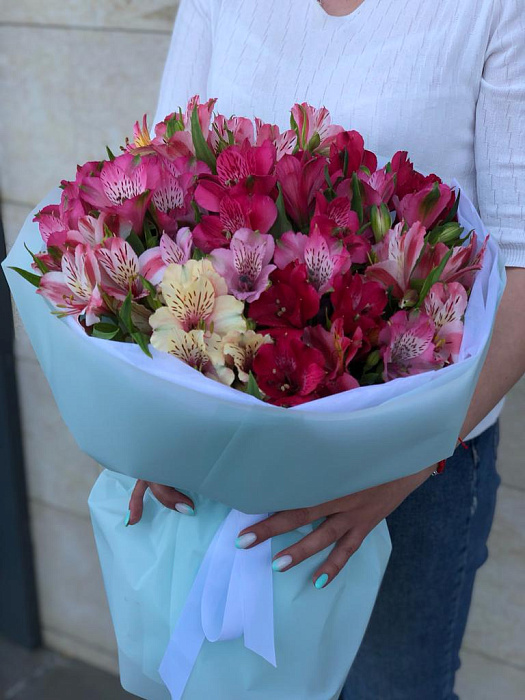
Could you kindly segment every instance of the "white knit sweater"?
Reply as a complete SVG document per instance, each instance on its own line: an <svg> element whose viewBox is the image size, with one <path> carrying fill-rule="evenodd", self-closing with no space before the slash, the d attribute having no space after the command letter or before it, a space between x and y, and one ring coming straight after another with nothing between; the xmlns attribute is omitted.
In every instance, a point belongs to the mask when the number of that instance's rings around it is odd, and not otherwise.
<svg viewBox="0 0 525 700"><path fill-rule="evenodd" d="M217 110L226 115L258 116L287 129L291 104L304 101L329 108L334 122L362 132L368 148L388 158L398 149L407 150L417 169L438 174L446 182L455 177L478 208L491 234L498 240L507 265L525 267L525 0L365 0L353 13L344 17L329 16L315 0L182 0L164 72L155 123L199 93L201 98L218 97ZM494 421L495 411L476 429L476 433Z"/></svg>

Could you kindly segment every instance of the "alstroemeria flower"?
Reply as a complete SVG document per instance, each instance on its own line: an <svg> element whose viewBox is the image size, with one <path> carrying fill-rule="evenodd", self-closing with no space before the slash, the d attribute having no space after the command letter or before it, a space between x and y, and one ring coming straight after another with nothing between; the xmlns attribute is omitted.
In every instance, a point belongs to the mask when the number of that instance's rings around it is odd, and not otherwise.
<svg viewBox="0 0 525 700"><path fill-rule="evenodd" d="M209 142L215 153L221 152L225 147L233 145L243 145L247 139L249 145L254 145L254 126L252 121L247 118L234 116L228 119L223 115L220 114L215 116L212 125Z"/></svg>
<svg viewBox="0 0 525 700"><path fill-rule="evenodd" d="M339 318L332 325L329 332L321 325L305 328L303 339L306 344L319 350L323 355L325 362L324 366L326 374L322 387L319 391L319 396L330 395L358 387L360 383L348 372L348 366L360 348L363 336L361 329L357 328L352 338L345 337L343 320Z"/></svg>
<svg viewBox="0 0 525 700"><path fill-rule="evenodd" d="M334 282L334 292L329 296L333 307L332 322L342 318L345 335L353 337L359 327L363 334L361 347L358 353L360 357L369 352L370 348L377 345L379 332L384 326L383 314L387 303L387 294L378 282L368 280L361 275L354 273L348 272L343 276L337 277Z"/></svg>
<svg viewBox="0 0 525 700"><path fill-rule="evenodd" d="M269 196L256 194L251 196L243 195L230 196L226 195L221 198L218 207L218 215L203 215L200 222L194 229L193 234L196 246L205 253L209 253L217 248L228 247L233 234L239 229L246 228L265 234L269 231L277 216L277 211L275 203Z"/></svg>
<svg viewBox="0 0 525 700"><path fill-rule="evenodd" d="M275 328L296 328L303 329L308 321L312 319L318 313L320 306L319 296L316 290L308 281L308 272L305 264L291 263L282 270L275 270L270 277L272 284L267 290L262 293L259 299L250 304L249 314L259 325Z"/></svg>
<svg viewBox="0 0 525 700"><path fill-rule="evenodd" d="M276 161L278 161L285 155L292 154L297 144L297 135L295 131L290 129L281 133L278 126L266 123L259 118L255 118L256 132L256 140L255 145L259 146L268 140L275 146L276 152Z"/></svg>
<svg viewBox="0 0 525 700"><path fill-rule="evenodd" d="M225 366L225 359L222 350L222 340L220 335L196 329L185 331L174 325L162 332L153 332L151 339L151 343L157 350L171 354L205 375L227 385L231 385L235 377L233 370Z"/></svg>
<svg viewBox="0 0 525 700"><path fill-rule="evenodd" d="M396 209L399 219L405 221L410 226L417 222L426 228L430 228L441 218L445 217L455 200L455 194L452 188L446 185L433 182L422 189L412 194L405 195L401 200L395 195L392 200Z"/></svg>
<svg viewBox="0 0 525 700"><path fill-rule="evenodd" d="M195 162L202 167L196 168L189 168L189 158L179 158L174 161L159 159L159 178L151 198L151 210L159 229L169 234L174 234L182 222L192 223L194 219L194 213L192 203L195 187L196 177L202 173L209 172L208 167L199 161Z"/></svg>
<svg viewBox="0 0 525 700"><path fill-rule="evenodd" d="M308 271L308 280L320 294L324 294L332 285L334 277L338 274L346 272L350 267L352 262L349 254L341 242L334 239L327 241L316 228L311 235L307 235L290 231L283 234L279 240L276 248L274 258L275 262L280 269L284 269L289 263L296 260L301 263L305 263Z"/></svg>
<svg viewBox="0 0 525 700"><path fill-rule="evenodd" d="M434 321L435 329L434 342L436 346L436 354L445 362L451 361L456 362L458 358L463 336L463 319L468 300L467 293L464 287L455 281L449 284L436 283L432 286L424 302L424 309L427 315Z"/></svg>
<svg viewBox="0 0 525 700"><path fill-rule="evenodd" d="M362 170L358 172L358 177L362 184L364 192L363 205L370 206L374 205L379 206L383 203L388 204L394 193L395 187L395 173L386 171L386 167L374 171L369 175Z"/></svg>
<svg viewBox="0 0 525 700"><path fill-rule="evenodd" d="M292 118L292 123L297 135L297 142L300 150L305 150L309 147L316 146L312 150L320 153L327 152L332 142L339 133L344 131L342 126L332 124L329 111L325 107L315 108L306 103L294 105L291 110ZM313 142L318 140L317 145Z"/></svg>
<svg viewBox="0 0 525 700"><path fill-rule="evenodd" d="M368 261L368 255L371 249L371 244L365 235L356 235L360 227L358 215L351 207L351 198L344 196L339 196L329 202L321 191L316 194L316 205L315 212L310 224L310 232L317 228L326 239L335 238L343 242L346 249L349 253L353 263L362 264Z"/></svg>
<svg viewBox="0 0 525 700"><path fill-rule="evenodd" d="M253 368L253 361L259 349L262 345L274 343L270 335L263 335L252 330L242 331L231 331L222 339L222 346L225 357L230 361L237 371L239 380L244 383L248 382L249 377L249 373Z"/></svg>
<svg viewBox="0 0 525 700"><path fill-rule="evenodd" d="M380 335L380 342L383 347L384 377L385 381L400 377L418 374L440 367L444 364L436 358L433 339L435 334L435 325L432 319L424 313L397 311L390 319Z"/></svg>
<svg viewBox="0 0 525 700"><path fill-rule="evenodd" d="M352 130L338 133L330 147L329 172L332 182L336 182L340 178L349 178L353 172L358 172L361 166L365 166L371 174L377 169L377 158L375 154L365 149L363 138L359 132ZM346 172L343 171L346 164Z"/></svg>
<svg viewBox="0 0 525 700"><path fill-rule="evenodd" d="M199 95L195 95L189 101L185 112L171 113L161 122L155 126L155 135L150 146L151 152L156 151L172 159L182 156L186 157L195 155L191 131L191 117L196 106L199 121L204 137L208 139L210 132L210 125L216 100L216 98L209 100L201 105Z"/></svg>
<svg viewBox="0 0 525 700"><path fill-rule="evenodd" d="M166 305L156 311L150 318L150 324L155 333L165 333L176 327L187 332L196 329L202 329L223 335L232 330L246 330L246 322L243 316L244 303L229 295L226 282L214 269L212 263L206 259L199 260L189 260L185 265L171 264L166 268L161 285L162 294Z"/></svg>
<svg viewBox="0 0 525 700"><path fill-rule="evenodd" d="M488 236L477 252L478 240L476 234L472 233L467 245L453 247L453 251L440 276L440 282L460 282L469 292L474 282L475 274L482 266L488 240ZM439 241L436 245L426 245L411 278L418 280L423 280L428 277L432 270L440 265L443 259L449 252L451 248Z"/></svg>
<svg viewBox="0 0 525 700"><path fill-rule="evenodd" d="M123 301L130 291L134 300L148 295L140 279L140 266L138 257L130 244L118 237L110 237L105 239L102 245L95 250L95 255L101 266L109 277L109 284L102 280L102 286L105 292L117 299Z"/></svg>
<svg viewBox="0 0 525 700"><path fill-rule="evenodd" d="M435 182L441 184L441 180L437 175L433 174L426 176L415 170L411 161L409 160L407 151L399 151L394 154L391 161L392 173L396 175L395 182L395 194L401 200L407 195L420 191Z"/></svg>
<svg viewBox="0 0 525 700"><path fill-rule="evenodd" d="M414 269L425 244L424 238L426 233L425 228L418 222L412 225L408 231L402 232L405 224L401 222L389 230L381 242L375 245L373 249L379 261L366 269L366 276L381 283L386 290L391 286L393 296L397 299L402 299L409 288Z"/></svg>
<svg viewBox="0 0 525 700"><path fill-rule="evenodd" d="M101 279L101 273L95 255L89 247L82 245L77 245L74 252L67 252L62 256L61 265L61 271L52 271L45 274L41 277L39 289L37 291L52 302L60 312L66 315L85 315L85 324L90 326L98 322L102 313L107 310L101 296L99 286Z"/></svg>
<svg viewBox="0 0 525 700"><path fill-rule="evenodd" d="M152 191L157 186L159 175L157 159L145 157L137 164L134 157L128 152L110 161L105 162L98 176L88 176L83 179L82 184L83 198L95 208L116 214L131 225L136 234L141 234L145 214L152 196Z"/></svg>
<svg viewBox="0 0 525 700"><path fill-rule="evenodd" d="M166 267L171 264L186 264L191 257L193 245L193 238L191 230L187 227L179 229L174 240L165 233L162 234L159 246L149 249L142 253L139 259L141 274L150 282L154 285L158 285L162 280Z"/></svg>
<svg viewBox="0 0 525 700"><path fill-rule="evenodd" d="M234 233L229 249L221 248L213 251L210 258L216 271L227 281L229 292L239 299L249 302L255 301L267 287L270 273L277 267L270 263L274 253L275 244L272 235L258 233L243 227Z"/></svg>
<svg viewBox="0 0 525 700"><path fill-rule="evenodd" d="M322 187L324 183L324 169L327 162L325 158L310 155L306 152L295 155L285 155L276 165L276 172L278 180L281 186L286 212L292 218L299 228L306 227L313 211L316 194Z"/></svg>
<svg viewBox="0 0 525 700"><path fill-rule="evenodd" d="M260 388L269 398L270 403L281 406L289 407L303 403L312 399L313 395L325 376L324 361L322 353L314 348L309 347L293 333L280 335L274 344L263 345L256 354L253 363L254 373Z"/></svg>

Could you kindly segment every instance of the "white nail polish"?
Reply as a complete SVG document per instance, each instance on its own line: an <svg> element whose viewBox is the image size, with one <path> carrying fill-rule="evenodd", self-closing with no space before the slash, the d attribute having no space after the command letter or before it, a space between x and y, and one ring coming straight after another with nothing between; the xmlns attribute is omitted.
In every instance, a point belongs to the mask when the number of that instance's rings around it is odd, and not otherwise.
<svg viewBox="0 0 525 700"><path fill-rule="evenodd" d="M184 503L177 503L175 506L175 510L182 514L189 515L195 515L195 512L193 508L192 508L188 505Z"/></svg>
<svg viewBox="0 0 525 700"><path fill-rule="evenodd" d="M256 541L257 537L255 533L246 533L236 539L235 546L240 549L244 549L250 546Z"/></svg>
<svg viewBox="0 0 525 700"><path fill-rule="evenodd" d="M272 565L272 569L277 572L283 571L287 567L292 563L292 557L289 555L285 555L273 561Z"/></svg>

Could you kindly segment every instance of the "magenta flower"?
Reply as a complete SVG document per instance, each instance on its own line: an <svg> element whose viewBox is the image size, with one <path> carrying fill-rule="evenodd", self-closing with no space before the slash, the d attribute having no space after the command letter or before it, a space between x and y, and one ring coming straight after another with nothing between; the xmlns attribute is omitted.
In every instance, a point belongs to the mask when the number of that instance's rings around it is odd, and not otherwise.
<svg viewBox="0 0 525 700"><path fill-rule="evenodd" d="M276 165L276 173L282 189L286 212L292 218L299 228L308 227L310 216L313 212L316 194L324 185L324 169L327 162L325 158L313 156L307 153L300 153L296 155L285 155Z"/></svg>
<svg viewBox="0 0 525 700"><path fill-rule="evenodd" d="M350 267L352 262L350 255L341 242L335 239L327 240L316 228L311 235L307 235L290 231L283 234L279 240L275 252L274 260L278 268L283 269L290 263L296 260L305 264L308 272L308 280L319 293L323 294L331 288L334 278L338 274L346 272Z"/></svg>
<svg viewBox="0 0 525 700"><path fill-rule="evenodd" d="M463 319L468 300L467 293L464 287L455 281L448 284L437 283L433 285L424 302L424 308L427 315L432 318L436 330L434 340L436 347L436 355L445 362L456 362L458 358L463 335Z"/></svg>
<svg viewBox="0 0 525 700"><path fill-rule="evenodd" d="M380 343L383 347L384 377L385 381L399 377L415 375L442 366L443 362L436 357L433 339L436 331L435 323L426 313L399 311L390 318L387 325L381 332L379 338Z"/></svg>
<svg viewBox="0 0 525 700"><path fill-rule="evenodd" d="M339 133L344 131L343 127L331 124L331 118L329 112L325 107L315 108L306 103L296 104L291 108L292 118L292 123L297 134L297 141L300 150L305 150L315 144L314 150L320 152L327 151L332 142ZM314 141L318 141L317 145Z"/></svg>
<svg viewBox="0 0 525 700"><path fill-rule="evenodd" d="M448 186L437 182L433 182L415 193L405 195L401 200L396 196L393 197L393 202L400 220L405 220L409 226L417 222L426 228L431 228L438 220L444 216L447 210L451 207L455 200L455 195L453 190Z"/></svg>
<svg viewBox="0 0 525 700"><path fill-rule="evenodd" d="M211 255L211 260L215 269L227 282L229 292L239 300L250 302L257 300L267 286L270 273L276 268L274 264L269 264L274 253L274 240L272 236L255 232L247 228L241 228L234 234L229 249L220 248L213 251Z"/></svg>
<svg viewBox="0 0 525 700"><path fill-rule="evenodd" d="M219 152L227 145L243 145L247 139L249 145L254 145L254 126L252 121L247 118L234 116L228 119L223 115L216 115L213 121L209 142L214 152Z"/></svg>
<svg viewBox="0 0 525 700"><path fill-rule="evenodd" d="M107 311L100 292L99 286L101 279L101 272L94 253L89 247L80 244L76 246L74 252L67 252L62 256L61 265L61 271L50 271L41 277L38 293L51 301L62 314L79 316L84 314L86 325L91 326L98 322L101 314Z"/></svg>
<svg viewBox="0 0 525 700"><path fill-rule="evenodd" d="M387 204L393 196L395 188L395 174L392 172L387 172L386 168L382 168L373 172L369 175L363 171L358 171L358 177L362 184L364 191L364 205L374 205L379 206L383 203Z"/></svg>
<svg viewBox="0 0 525 700"><path fill-rule="evenodd" d="M122 219L130 223L135 233L141 234L145 214L152 196L152 191L157 185L159 177L159 170L156 158L141 157L139 165L130 153L125 153L112 161L104 162L99 174L85 177L82 182L83 198L95 208L116 214Z"/></svg>
<svg viewBox="0 0 525 700"><path fill-rule="evenodd" d="M139 262L141 273L152 284L157 285L161 283L166 267L170 264L186 264L191 257L193 245L193 238L191 230L187 227L183 227L177 232L175 240L166 234L162 234L159 246L149 249L140 255Z"/></svg>
<svg viewBox="0 0 525 700"><path fill-rule="evenodd" d="M418 222L411 226L409 230L403 233L404 223L400 222L394 228L389 230L381 242L374 246L373 249L379 261L366 269L366 276L381 283L385 289L392 287L392 294L397 299L402 299L409 288L411 277L425 243L424 239L426 232L424 227Z"/></svg>
<svg viewBox="0 0 525 700"><path fill-rule="evenodd" d="M281 133L278 126L265 123L259 118L255 118L256 134L256 140L255 145L260 146L266 141L270 141L275 146L276 152L276 161L279 161L285 155L292 154L297 144L297 135L295 131L290 129Z"/></svg>
<svg viewBox="0 0 525 700"><path fill-rule="evenodd" d="M351 209L351 200L345 196L337 197L329 202L322 193L317 193L315 213L310 224L310 231L317 227L322 235L328 239L332 237L342 241L350 254L353 263L362 264L368 261L368 255L371 249L371 243L362 235L356 235L359 228L359 219L357 213Z"/></svg>

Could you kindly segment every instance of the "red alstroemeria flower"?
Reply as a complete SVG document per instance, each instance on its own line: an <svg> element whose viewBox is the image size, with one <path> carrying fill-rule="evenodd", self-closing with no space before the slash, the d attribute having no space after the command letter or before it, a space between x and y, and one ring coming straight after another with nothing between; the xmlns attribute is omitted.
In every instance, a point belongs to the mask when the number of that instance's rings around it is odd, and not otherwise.
<svg viewBox="0 0 525 700"><path fill-rule="evenodd" d="M285 328L289 327L303 329L309 321L318 313L320 305L319 296L314 288L308 281L308 272L305 264L291 263L282 270L275 270L270 276L272 285L255 301L249 306L249 316L261 326L280 328Z"/></svg>
<svg viewBox="0 0 525 700"><path fill-rule="evenodd" d="M401 199L408 194L412 194L421 190L435 182L441 184L441 180L436 174L430 174L426 176L415 170L411 161L409 160L407 151L397 151L394 155L391 161L392 173L396 175L395 182L396 183L395 192L396 196Z"/></svg>
<svg viewBox="0 0 525 700"><path fill-rule="evenodd" d="M310 233L317 228L323 236L329 239L334 238L341 240L350 254L353 263L360 264L367 262L371 246L370 242L362 235L356 235L359 228L359 221L357 213L351 209L351 199L345 196L337 197L329 202L323 194L318 192L316 196L316 209L310 225Z"/></svg>
<svg viewBox="0 0 525 700"><path fill-rule="evenodd" d="M377 344L378 335L385 323L382 316L387 303L387 296L385 291L379 283L367 280L361 275L349 272L335 281L334 291L331 295L331 301L334 308L332 322L342 318L345 335L352 337L359 327L363 333L362 346L358 353L359 357L369 352L370 348Z"/></svg>
<svg viewBox="0 0 525 700"><path fill-rule="evenodd" d="M452 188L446 185L435 182L428 185L415 193L406 195L400 200L398 196L394 195L392 199L400 221L403 220L410 226L418 222L427 229L432 227L438 220L444 218L450 210L455 200L455 194Z"/></svg>
<svg viewBox="0 0 525 700"><path fill-rule="evenodd" d="M352 338L345 337L343 320L339 318L332 325L329 332L321 325L306 328L303 335L306 344L317 349L324 355L326 376L321 387L317 392L319 396L326 396L359 387L358 381L352 376L348 370L349 365L361 346L363 336L361 328L357 328Z"/></svg>
<svg viewBox="0 0 525 700"><path fill-rule="evenodd" d="M295 334L282 334L277 339L275 343L262 345L258 351L253 361L253 371L260 388L269 398L271 404L287 407L301 404L312 399L314 393L325 376L324 363L324 358L321 352L304 344Z"/></svg>
<svg viewBox="0 0 525 700"><path fill-rule="evenodd" d="M365 166L372 174L377 168L377 158L372 152L365 150L363 138L359 132L353 130L339 133L332 144L330 150L330 158L329 173L333 183L339 178L348 177L354 172L359 171L360 167ZM346 175L343 171L345 160L345 151L347 160Z"/></svg>
<svg viewBox="0 0 525 700"><path fill-rule="evenodd" d="M305 228L309 223L317 191L322 188L325 181L324 176L324 169L327 162L326 158L318 156L312 156L307 152L300 152L295 155L286 155L276 164L276 174L281 187L286 211L300 229Z"/></svg>

